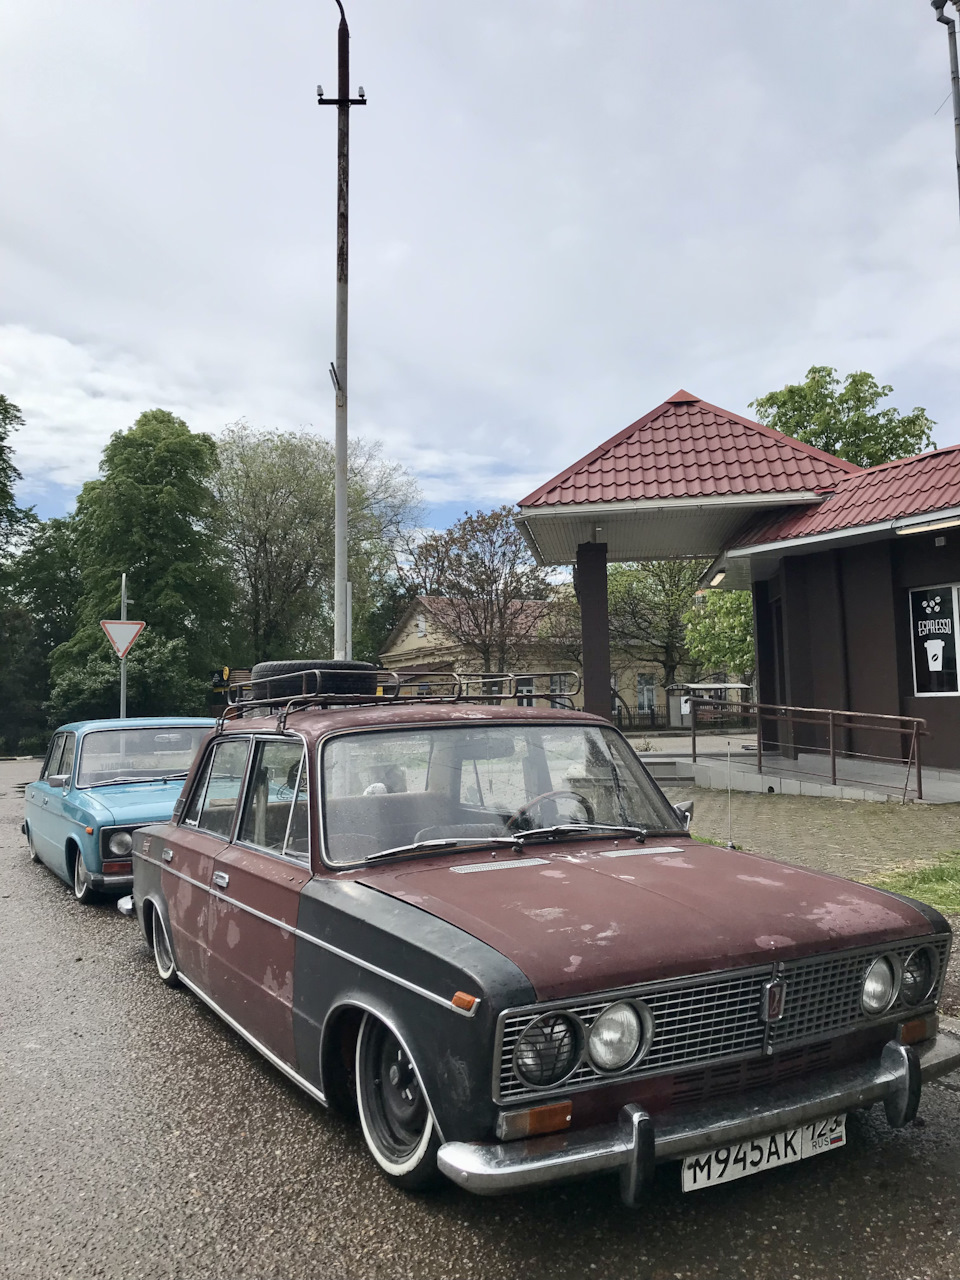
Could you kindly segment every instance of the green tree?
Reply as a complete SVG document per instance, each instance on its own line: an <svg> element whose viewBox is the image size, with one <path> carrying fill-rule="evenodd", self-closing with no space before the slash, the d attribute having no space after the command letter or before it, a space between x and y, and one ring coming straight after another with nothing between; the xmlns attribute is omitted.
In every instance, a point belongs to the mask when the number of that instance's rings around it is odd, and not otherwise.
<svg viewBox="0 0 960 1280"><path fill-rule="evenodd" d="M19 408L4 395L0 393L0 558L8 554L15 536L20 533L32 518L32 509L22 508L17 505L14 494L14 486L23 477L13 462L13 448L8 442L12 432L25 425L23 416Z"/></svg>
<svg viewBox="0 0 960 1280"><path fill-rule="evenodd" d="M446 598L442 621L455 639L474 655L482 672L505 671L524 648L538 639L544 623L544 610L525 607L529 601L547 601L551 588L545 572L536 563L515 522L513 508L507 505L488 512L467 513L447 530L415 540L399 563L400 576L411 595L434 595Z"/></svg>
<svg viewBox="0 0 960 1280"><path fill-rule="evenodd" d="M748 684L752 681L755 665L752 595L749 591L730 591L712 590L704 593L700 602L685 615L687 647L693 660L704 669L736 675Z"/></svg>
<svg viewBox="0 0 960 1280"><path fill-rule="evenodd" d="M127 711L130 716L165 714L206 714L211 698L208 681L194 674L186 640L164 638L157 631L144 630L127 659ZM114 717L118 714L120 682L119 664L113 650L89 652L79 663L60 663L51 688L48 707L52 723L57 724L77 719Z"/></svg>
<svg viewBox="0 0 960 1280"><path fill-rule="evenodd" d="M191 432L186 423L167 411L157 409L142 413L130 430L115 433L105 448L100 467L101 477L82 486L73 520L81 587L76 607L77 626L73 636L54 650L51 661L54 688L62 690L80 669L99 658L118 664L99 625L101 619L119 616L121 573L126 570L134 614L159 641L183 641L183 654L173 662L173 649L156 648L177 672L182 658L190 678L204 678L210 667L221 665L226 655L225 620L231 596L218 538L216 498L208 483L217 465L216 445L210 436ZM161 700L143 708L152 714L168 711L171 703L159 684L150 686ZM141 657L152 650L140 640L136 643ZM51 694L54 707L60 705L61 693Z"/></svg>
<svg viewBox="0 0 960 1280"><path fill-rule="evenodd" d="M227 428L219 439L219 466L213 481L220 508L219 525L236 593L233 664L330 652L332 641L334 538L334 450L329 441L309 432L258 431L241 421ZM349 549L348 571L353 593L354 652L359 659L375 656L381 637L389 633L388 616L379 617L382 606L394 590L394 542L402 530L414 522L420 508L416 482L401 468L381 457L380 445L356 438L351 442L348 471Z"/></svg>
<svg viewBox="0 0 960 1280"><path fill-rule="evenodd" d="M894 391L890 385L879 385L873 375L863 371L848 374L841 384L835 368L814 366L808 370L804 383L788 385L750 402L759 421L787 435L862 467L868 467L916 454L934 446L930 430L935 424L920 406L905 415L892 406L880 409L878 404Z"/></svg>
<svg viewBox="0 0 960 1280"><path fill-rule="evenodd" d="M662 670L661 685L668 687L676 682L678 669L691 663L684 618L692 606L700 577L709 563L701 560L669 560L610 565L608 577L608 591L611 647L658 664Z"/></svg>

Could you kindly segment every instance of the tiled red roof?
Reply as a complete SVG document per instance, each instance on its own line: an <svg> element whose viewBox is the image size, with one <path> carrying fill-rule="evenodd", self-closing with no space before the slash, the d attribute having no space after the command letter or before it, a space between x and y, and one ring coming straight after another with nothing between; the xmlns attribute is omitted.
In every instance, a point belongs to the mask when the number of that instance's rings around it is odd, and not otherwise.
<svg viewBox="0 0 960 1280"><path fill-rule="evenodd" d="M771 493L776 494L832 488L840 476L860 472L857 467L760 424L707 403L682 390L520 501L522 507L645 499L660 499Z"/></svg>
<svg viewBox="0 0 960 1280"><path fill-rule="evenodd" d="M889 521L902 517L923 515L960 506L960 444L863 470L838 482L833 494L817 505L793 510L790 514L759 519L738 535L733 546L744 547L832 532Z"/></svg>

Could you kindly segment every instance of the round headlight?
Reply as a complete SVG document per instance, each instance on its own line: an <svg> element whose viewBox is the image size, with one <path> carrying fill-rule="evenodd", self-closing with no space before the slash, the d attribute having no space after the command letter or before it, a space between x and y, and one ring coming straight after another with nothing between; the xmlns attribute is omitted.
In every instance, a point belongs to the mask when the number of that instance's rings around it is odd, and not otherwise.
<svg viewBox="0 0 960 1280"><path fill-rule="evenodd" d="M864 1012L871 1015L877 1015L883 1013L893 1004L897 994L897 980L892 960L887 957L879 957L871 963L867 970L862 987L861 1002Z"/></svg>
<svg viewBox="0 0 960 1280"><path fill-rule="evenodd" d="M588 1053L592 1063L598 1070L606 1072L621 1070L633 1060L644 1041L645 1033L644 1023L638 1010L632 1003L619 1002L607 1007L591 1026L587 1042Z"/></svg>
<svg viewBox="0 0 960 1280"><path fill-rule="evenodd" d="M560 1081L571 1072L579 1060L581 1048L580 1025L572 1018L562 1014L547 1014L533 1022L521 1035L514 1053L514 1063L517 1074L526 1084L535 1087L545 1087Z"/></svg>
<svg viewBox="0 0 960 1280"><path fill-rule="evenodd" d="M121 831L111 835L108 842L108 847L110 852L118 856L123 856L130 852L132 848L132 836L130 832Z"/></svg>
<svg viewBox="0 0 960 1280"><path fill-rule="evenodd" d="M922 1003L931 995L937 975L937 962L935 954L930 947L921 947L914 951L904 963L901 990L903 1001L910 1006L916 1006Z"/></svg>

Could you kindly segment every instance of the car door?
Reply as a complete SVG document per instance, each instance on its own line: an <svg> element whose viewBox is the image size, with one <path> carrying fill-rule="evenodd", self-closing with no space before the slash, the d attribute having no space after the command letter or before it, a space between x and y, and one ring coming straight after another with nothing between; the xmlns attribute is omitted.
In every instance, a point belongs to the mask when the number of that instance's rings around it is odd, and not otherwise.
<svg viewBox="0 0 960 1280"><path fill-rule="evenodd" d="M213 873L210 946L210 994L219 1007L265 1048L290 1065L295 1062L292 1009L295 938L300 891L310 878L307 755L301 738L256 738L236 840L217 856Z"/></svg>
<svg viewBox="0 0 960 1280"><path fill-rule="evenodd" d="M216 859L232 840L250 747L250 737L230 734L210 744L179 824L161 844L161 886L167 907L172 943L178 971L205 993L210 993L209 971L210 889Z"/></svg>
<svg viewBox="0 0 960 1280"><path fill-rule="evenodd" d="M74 815L76 808L71 799L77 735L69 731L64 733L64 740L56 771L51 770L47 776L51 778L59 776L66 779L65 786L47 786L48 795L44 807L44 829L50 844L50 865L69 881L73 873L72 863L68 864L66 851L68 836L77 834L77 823Z"/></svg>
<svg viewBox="0 0 960 1280"><path fill-rule="evenodd" d="M48 810L53 791L47 779L52 776L57 776L66 734L58 731L53 736L37 782L28 785L25 789L25 819L35 851L48 865L53 859L56 852Z"/></svg>

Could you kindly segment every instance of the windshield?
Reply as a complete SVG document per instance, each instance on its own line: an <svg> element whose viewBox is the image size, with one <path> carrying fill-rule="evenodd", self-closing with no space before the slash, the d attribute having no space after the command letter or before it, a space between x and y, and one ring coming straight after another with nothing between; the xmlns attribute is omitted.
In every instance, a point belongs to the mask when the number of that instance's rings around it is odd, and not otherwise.
<svg viewBox="0 0 960 1280"><path fill-rule="evenodd" d="M353 864L387 850L425 841L479 841L552 826L603 826L644 828L654 833L681 829L675 811L651 783L631 751L614 731L583 724L514 725L497 723L359 733L332 738L324 745L321 761L326 858L334 864Z"/></svg>
<svg viewBox="0 0 960 1280"><path fill-rule="evenodd" d="M90 787L120 779L138 781L185 774L189 770L201 742L209 731L209 726L144 727L87 732L83 737L77 779L77 787Z"/></svg>

